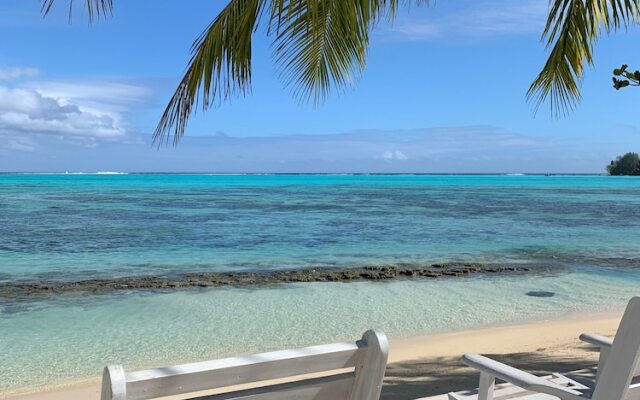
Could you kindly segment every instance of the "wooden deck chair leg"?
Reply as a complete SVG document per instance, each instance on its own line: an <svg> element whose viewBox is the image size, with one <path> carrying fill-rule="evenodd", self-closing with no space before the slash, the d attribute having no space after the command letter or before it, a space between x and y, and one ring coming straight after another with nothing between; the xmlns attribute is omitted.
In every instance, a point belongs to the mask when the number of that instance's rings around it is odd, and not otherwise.
<svg viewBox="0 0 640 400"><path fill-rule="evenodd" d="M121 365L111 365L104 368L103 376L101 394L101 400L126 400L126 382L124 370Z"/></svg>
<svg viewBox="0 0 640 400"><path fill-rule="evenodd" d="M366 343L368 348L363 360L356 366L354 388L351 396L351 400L378 400L380 396L388 355L388 342L385 335L381 332L376 330L368 330L363 334L362 341Z"/></svg>
<svg viewBox="0 0 640 400"><path fill-rule="evenodd" d="M493 400L494 394L495 381L495 377L485 372L481 372L480 374L478 396L478 400Z"/></svg>

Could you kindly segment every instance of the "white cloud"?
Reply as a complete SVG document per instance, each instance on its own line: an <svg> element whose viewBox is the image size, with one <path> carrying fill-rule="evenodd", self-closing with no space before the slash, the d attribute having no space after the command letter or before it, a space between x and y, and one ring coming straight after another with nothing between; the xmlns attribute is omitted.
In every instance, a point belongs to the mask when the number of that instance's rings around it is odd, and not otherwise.
<svg viewBox="0 0 640 400"><path fill-rule="evenodd" d="M441 34L441 27L434 23L414 21L408 21L398 25L393 28L393 32L399 36L410 39L419 39L421 40L438 38Z"/></svg>
<svg viewBox="0 0 640 400"><path fill-rule="evenodd" d="M410 159L404 153L398 150L394 150L396 151L385 151L382 155L378 157L373 157L376 158L380 158L384 160L389 160L387 161L395 160L404 161Z"/></svg>
<svg viewBox="0 0 640 400"><path fill-rule="evenodd" d="M419 13L398 22L390 31L394 37L408 40L427 40L440 39L444 37L474 37L521 34L541 34L548 11L548 2L544 0L492 0L480 2L461 2L458 9L437 14L437 5Z"/></svg>
<svg viewBox="0 0 640 400"><path fill-rule="evenodd" d="M131 128L126 119L127 114L137 108L144 107L152 94L150 90L138 85L114 81L67 82L59 81L22 80L15 84L0 85L0 147L16 151L27 151L34 146L46 142L42 135L48 135L72 145L90 148L98 146L105 141L136 142L128 133ZM18 68L6 69L0 69L0 79L36 76L37 69ZM16 138L25 139L17 142ZM26 143L27 138L32 143Z"/></svg>
<svg viewBox="0 0 640 400"><path fill-rule="evenodd" d="M124 112L133 105L140 104L146 101L151 94L150 90L144 87L125 83L99 81L85 82L37 81L28 83L27 82L26 86L37 91L45 96L64 99L82 105L84 109L96 111L103 113L107 112L111 113L114 117Z"/></svg>
<svg viewBox="0 0 640 400"><path fill-rule="evenodd" d="M39 70L35 68L27 67L0 67L0 80L10 80L19 79L24 77L31 78L36 76L39 74Z"/></svg>
<svg viewBox="0 0 640 400"><path fill-rule="evenodd" d="M61 135L66 137L117 138L125 137L126 130L117 120L107 113L103 113L95 110L88 110L79 105L65 99L46 96L32 89L0 87L0 131L12 134L19 132L31 134L36 133Z"/></svg>
<svg viewBox="0 0 640 400"><path fill-rule="evenodd" d="M410 158L400 151L396 150L394 153L397 160L407 160Z"/></svg>

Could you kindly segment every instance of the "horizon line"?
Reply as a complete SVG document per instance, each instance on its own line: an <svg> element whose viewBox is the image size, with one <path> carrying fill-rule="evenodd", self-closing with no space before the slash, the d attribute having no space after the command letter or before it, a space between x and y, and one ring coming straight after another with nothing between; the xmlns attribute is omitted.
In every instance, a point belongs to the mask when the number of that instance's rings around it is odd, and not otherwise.
<svg viewBox="0 0 640 400"><path fill-rule="evenodd" d="M21 175L45 175L49 174L54 175L219 175L224 176L253 175L257 176L264 175L360 175L364 176L369 175L387 175L391 176L396 175L414 175L451 176L455 175L476 176L489 176L493 175L510 176L611 176L607 173L587 172L534 172L528 173L506 172L488 172L484 173L466 172L362 172L214 172L202 171L194 172L184 171L180 172L142 171L95 171L91 172L81 171L0 171L0 175L20 174Z"/></svg>

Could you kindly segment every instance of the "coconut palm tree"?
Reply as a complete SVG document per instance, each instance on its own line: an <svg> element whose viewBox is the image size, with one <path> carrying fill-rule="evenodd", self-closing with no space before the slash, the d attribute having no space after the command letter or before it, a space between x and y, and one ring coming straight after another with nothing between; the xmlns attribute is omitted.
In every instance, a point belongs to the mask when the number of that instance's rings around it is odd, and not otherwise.
<svg viewBox="0 0 640 400"><path fill-rule="evenodd" d="M192 47L192 55L185 73L159 121L154 137L155 143L177 143L184 134L189 116L197 104L206 109L235 95L249 93L251 86L252 37L261 29L274 40L274 60L285 84L293 89L294 96L318 102L333 88L340 89L350 86L364 69L370 32L381 20L394 18L399 7L417 4L428 4L428 0L274 0L229 0L226 6L195 41ZM573 108L580 99L580 83L586 65L593 65L593 46L603 32L610 33L640 21L640 0L549 0L549 15L541 38L549 50L549 57L527 92L527 97L537 108L548 100L553 113L565 113ZM83 0L90 21L110 14L113 8L113 0ZM42 0L42 12L46 15L59 0ZM77 2L69 1L69 16Z"/></svg>

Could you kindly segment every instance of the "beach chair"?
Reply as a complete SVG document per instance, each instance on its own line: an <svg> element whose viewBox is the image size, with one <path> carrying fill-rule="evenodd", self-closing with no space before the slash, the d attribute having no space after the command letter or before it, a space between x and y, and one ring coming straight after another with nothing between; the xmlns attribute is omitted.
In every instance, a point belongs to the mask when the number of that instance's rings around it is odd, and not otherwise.
<svg viewBox="0 0 640 400"><path fill-rule="evenodd" d="M599 348L600 354L596 374L589 377L579 371L562 375L557 373L547 377L539 377L477 354L465 354L462 359L464 363L480 372L479 387L476 391L449 393L449 400L469 400L473 399L484 400L514 399L541 400L553 399L572 400L609 400L640 399L640 356L640 297L634 297L629 301L614 339L596 335L582 334L579 339ZM506 384L495 385L496 378L506 382Z"/></svg>
<svg viewBox="0 0 640 400"><path fill-rule="evenodd" d="M286 399L349 400L379 400L380 393L388 355L388 345L386 337L381 331L369 330L363 334L362 339L355 342L338 343L231 358L125 373L121 365L111 365L104 369L101 400L142 400L178 396L174 398L215 400L230 399L265 400ZM206 394L215 390L216 394Z"/></svg>

